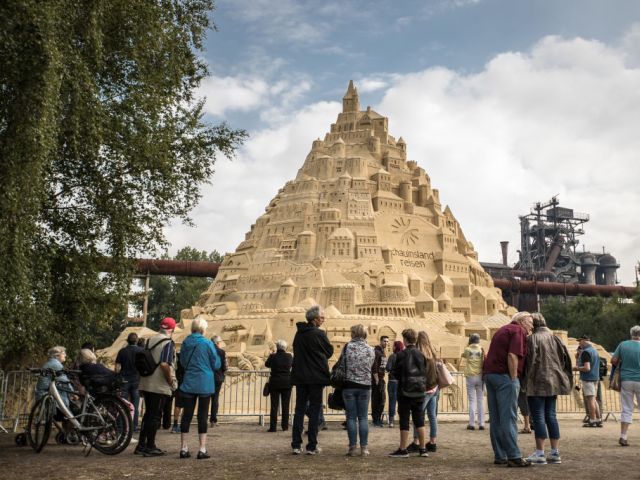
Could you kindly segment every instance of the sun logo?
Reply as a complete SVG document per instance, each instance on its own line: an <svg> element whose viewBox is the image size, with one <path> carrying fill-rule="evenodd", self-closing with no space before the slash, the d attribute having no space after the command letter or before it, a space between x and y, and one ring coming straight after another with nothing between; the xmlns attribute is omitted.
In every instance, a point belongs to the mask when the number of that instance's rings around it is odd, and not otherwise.
<svg viewBox="0 0 640 480"><path fill-rule="evenodd" d="M405 219L401 217L395 219L392 224L392 232L401 234L401 243L407 245L411 245L416 244L419 238L417 228L411 228L411 219Z"/></svg>

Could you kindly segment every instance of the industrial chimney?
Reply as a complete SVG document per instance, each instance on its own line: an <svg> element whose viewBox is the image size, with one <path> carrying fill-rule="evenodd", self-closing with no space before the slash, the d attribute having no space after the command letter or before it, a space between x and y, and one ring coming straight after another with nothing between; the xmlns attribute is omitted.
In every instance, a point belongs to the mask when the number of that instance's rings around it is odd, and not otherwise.
<svg viewBox="0 0 640 480"><path fill-rule="evenodd" d="M507 262L508 254L508 248L509 242L507 241L502 241L500 242L502 253L502 262L504 266L508 266L508 260Z"/></svg>

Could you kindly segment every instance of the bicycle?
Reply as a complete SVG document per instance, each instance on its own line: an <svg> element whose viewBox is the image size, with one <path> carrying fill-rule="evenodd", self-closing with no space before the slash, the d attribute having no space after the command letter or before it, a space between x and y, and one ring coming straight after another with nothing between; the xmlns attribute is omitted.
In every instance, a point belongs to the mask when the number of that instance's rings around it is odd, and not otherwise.
<svg viewBox="0 0 640 480"><path fill-rule="evenodd" d="M103 454L114 455L126 449L132 438L132 421L128 407L115 393L119 387L118 383L108 386L87 384L87 394L80 395L70 388L56 385L56 377L65 374L79 374L80 371L68 370L28 369L33 373L43 376L48 376L51 380L48 392L36 402L30 413L26 431L27 440L36 453L40 453L48 441L53 423L62 420L62 425L55 424L60 431L56 437L57 443L66 443L74 445L81 443L87 448L86 456L94 448ZM70 402L71 408L66 405L59 392L78 396L82 399L81 406ZM98 388L95 397L88 391L93 388ZM77 410L76 414L71 413L73 409Z"/></svg>

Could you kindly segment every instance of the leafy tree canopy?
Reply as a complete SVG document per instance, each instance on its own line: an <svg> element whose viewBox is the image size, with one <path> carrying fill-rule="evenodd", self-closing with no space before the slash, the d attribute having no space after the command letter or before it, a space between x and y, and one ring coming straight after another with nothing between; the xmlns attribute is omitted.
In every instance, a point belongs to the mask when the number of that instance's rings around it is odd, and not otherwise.
<svg viewBox="0 0 640 480"><path fill-rule="evenodd" d="M57 343L72 348L102 332L111 330L123 317L132 270L129 258L156 252L165 245L162 228L173 218L189 221L188 213L200 199L200 186L211 177L217 156L231 156L246 134L222 124L213 126L203 123L203 102L193 95L208 69L199 55L207 29L214 27L209 18L213 0L179 0L80 2L73 0L9 0L0 3L0 239L0 317L11 324L0 339L0 365L17 364ZM100 273L100 256L113 257L112 270L107 274Z"/></svg>
<svg viewBox="0 0 640 480"><path fill-rule="evenodd" d="M148 312L147 327L157 329L162 318L169 316L179 320L181 310L192 307L197 304L202 293L206 292L213 278L158 276L152 276L150 280L150 293L148 303ZM173 259L178 260L222 262L223 256L216 250L210 253L189 247L185 247L178 251ZM141 300L137 304L139 309L143 308ZM167 254L162 258L169 259Z"/></svg>
<svg viewBox="0 0 640 480"><path fill-rule="evenodd" d="M546 301L541 310L550 328L568 330L570 336L577 337L583 334L589 335L594 342L600 344L608 351L612 352L621 341L629 339L629 331L631 327L640 323L640 291L635 296L632 303L623 302L617 298L605 299L601 297L577 297L566 302L560 297L551 297Z"/></svg>

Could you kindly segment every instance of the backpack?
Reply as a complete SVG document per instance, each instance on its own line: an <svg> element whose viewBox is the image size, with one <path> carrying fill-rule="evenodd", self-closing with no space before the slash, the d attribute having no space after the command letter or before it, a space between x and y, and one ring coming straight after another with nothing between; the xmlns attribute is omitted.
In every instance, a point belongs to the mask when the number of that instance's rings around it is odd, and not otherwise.
<svg viewBox="0 0 640 480"><path fill-rule="evenodd" d="M153 347L149 348L149 341L148 339L144 348L135 353L134 361L136 369L141 376L146 377L151 375L154 373L160 362L156 363L152 353L155 348L164 343L171 340L169 338L165 338L156 343Z"/></svg>
<svg viewBox="0 0 640 480"><path fill-rule="evenodd" d="M425 368L419 364L425 361L424 356L418 351L413 349L406 352L402 370L401 387L400 392L402 396L413 398L421 398L425 396L427 388L427 382Z"/></svg>

